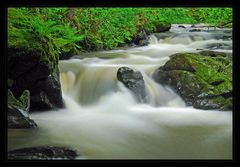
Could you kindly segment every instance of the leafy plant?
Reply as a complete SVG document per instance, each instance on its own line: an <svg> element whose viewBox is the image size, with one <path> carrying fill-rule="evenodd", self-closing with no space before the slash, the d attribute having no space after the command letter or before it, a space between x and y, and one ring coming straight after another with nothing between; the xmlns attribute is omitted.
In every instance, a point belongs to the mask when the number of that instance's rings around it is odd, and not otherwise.
<svg viewBox="0 0 240 167"><path fill-rule="evenodd" d="M79 41L83 40L85 34L79 34L77 30L73 28L68 24L61 24L53 19L46 19L44 15L40 14L40 10L37 10L35 14L33 11L25 8L8 8L8 46L18 48L24 48L28 50L34 50L40 52L43 60L47 60L50 64L51 62L54 68L58 60L60 52L63 51L77 50L81 47L78 44Z"/></svg>
<svg viewBox="0 0 240 167"><path fill-rule="evenodd" d="M107 8L96 8L8 8L8 47L15 47L38 51L43 55L43 59L52 62L57 62L59 57L60 53L69 52L76 54L84 50L88 51L104 49L111 49L115 47L123 45L140 35L144 32L148 34L155 32L158 25L172 23L181 23L194 24L199 22L208 23L215 25L224 25L232 20L232 8Z"/></svg>
<svg viewBox="0 0 240 167"><path fill-rule="evenodd" d="M193 8L188 11L190 11L190 15L195 18L198 22L209 23L213 25L218 26L224 25L232 22L232 8L218 8L214 7L216 8Z"/></svg>

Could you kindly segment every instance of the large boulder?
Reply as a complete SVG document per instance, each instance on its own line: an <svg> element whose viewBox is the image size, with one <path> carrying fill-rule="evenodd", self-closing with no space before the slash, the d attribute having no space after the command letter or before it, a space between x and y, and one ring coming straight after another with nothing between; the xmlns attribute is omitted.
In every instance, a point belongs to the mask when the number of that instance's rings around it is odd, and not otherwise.
<svg viewBox="0 0 240 167"><path fill-rule="evenodd" d="M16 97L20 97L21 93L25 90L29 90L31 95L30 107L30 111L42 110L57 109L63 107L63 101L61 93L61 88L60 84L59 77L58 67L52 67L51 63L50 63L45 60L37 53L32 51L28 51L21 49L8 48L8 87L13 93Z"/></svg>
<svg viewBox="0 0 240 167"><path fill-rule="evenodd" d="M180 53L170 56L170 60L163 66L158 69L154 72L153 77L158 83L172 87L183 99L188 105L192 105L196 108L205 109L232 110L232 59L230 55L223 53L219 52L207 51L203 51L198 53Z"/></svg>
<svg viewBox="0 0 240 167"><path fill-rule="evenodd" d="M10 90L8 90L8 128L13 129L21 129L36 128L37 126L37 125L34 121L29 118L30 97L30 92L27 90L25 90L18 100L16 99Z"/></svg>
<svg viewBox="0 0 240 167"><path fill-rule="evenodd" d="M63 101L61 91L61 86L59 80L51 75L49 75L46 79L42 80L39 80L34 87L36 89L32 89L30 90L34 93L33 94L31 97L31 110L42 110L59 108L63 107Z"/></svg>
<svg viewBox="0 0 240 167"><path fill-rule="evenodd" d="M34 147L24 148L13 150L8 152L8 159L11 160L71 160L76 158L79 154L77 151L72 149L63 147L47 146L41 146L37 147Z"/></svg>
<svg viewBox="0 0 240 167"><path fill-rule="evenodd" d="M155 30L156 33L169 31L171 27L171 24L167 22L158 22L160 23L156 25L156 32Z"/></svg>
<svg viewBox="0 0 240 167"><path fill-rule="evenodd" d="M117 79L122 82L125 86L133 92L139 102L146 102L147 95L146 92L145 84L141 72L132 70L131 68L126 67L122 67L118 69L117 74Z"/></svg>

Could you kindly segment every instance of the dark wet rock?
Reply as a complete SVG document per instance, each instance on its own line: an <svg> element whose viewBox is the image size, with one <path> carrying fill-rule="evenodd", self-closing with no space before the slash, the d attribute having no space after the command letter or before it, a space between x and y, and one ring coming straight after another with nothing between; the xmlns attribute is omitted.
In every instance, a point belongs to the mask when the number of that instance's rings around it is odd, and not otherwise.
<svg viewBox="0 0 240 167"><path fill-rule="evenodd" d="M25 90L18 100L16 99L10 90L8 90L8 111L7 109L8 115L8 128L15 129L21 129L36 128L37 126L37 125L34 121L29 118L30 97L30 92L27 90Z"/></svg>
<svg viewBox="0 0 240 167"><path fill-rule="evenodd" d="M122 67L118 69L117 74L117 79L123 83L126 87L132 91L140 103L141 102L146 102L146 90L145 85L142 74L138 71L135 71L130 68L126 67Z"/></svg>
<svg viewBox="0 0 240 167"><path fill-rule="evenodd" d="M24 90L29 90L31 95L30 106L30 111L56 109L61 108L64 106L62 97L61 92L61 88L59 79L59 75L58 66L54 67L37 53L31 51L27 51L20 49L8 48L8 88L13 92L14 96L18 98Z"/></svg>
<svg viewBox="0 0 240 167"><path fill-rule="evenodd" d="M156 27L156 32L155 30L156 33L169 31L171 27L171 24L166 22L160 22Z"/></svg>
<svg viewBox="0 0 240 167"><path fill-rule="evenodd" d="M149 41L149 37L148 37L144 39L140 39L137 44L139 46L145 46L149 44L148 39Z"/></svg>
<svg viewBox="0 0 240 167"><path fill-rule="evenodd" d="M134 38L133 39L130 43L130 46L135 46L133 45L138 46L144 46L149 44L148 39L149 41L149 37L145 31L142 31Z"/></svg>
<svg viewBox="0 0 240 167"><path fill-rule="evenodd" d="M187 28L185 26L181 25L179 25L178 28Z"/></svg>
<svg viewBox="0 0 240 167"><path fill-rule="evenodd" d="M8 128L11 129L28 129L37 128L37 124L31 119L30 118L25 116L23 111L20 109L8 107Z"/></svg>
<svg viewBox="0 0 240 167"><path fill-rule="evenodd" d="M52 77L51 75L46 78L46 79L38 81L35 86L36 89L32 90L31 103L31 109L34 110L41 110L52 109L56 109L63 106L60 82L55 78L57 77Z"/></svg>
<svg viewBox="0 0 240 167"><path fill-rule="evenodd" d="M8 78L10 78L14 80L20 77L24 74L31 71L37 65L40 60L40 55L35 52L31 51L27 51L27 52L22 49L18 49L12 48L10 49L8 49L7 64L8 62Z"/></svg>
<svg viewBox="0 0 240 167"><path fill-rule="evenodd" d="M71 52L62 52L59 57L60 60L67 60L73 57L74 56L73 52L69 51Z"/></svg>
<svg viewBox="0 0 240 167"><path fill-rule="evenodd" d="M39 80L43 80L47 79L51 72L50 71L50 67L46 64L42 62L39 62L35 67L20 76L21 77L15 78L12 90L16 93L19 94L22 90L29 89L31 92L32 94L31 88L34 88L35 86L39 81Z"/></svg>
<svg viewBox="0 0 240 167"><path fill-rule="evenodd" d="M68 148L63 147L47 146L41 146L37 147L34 147L24 148L13 150L8 152L8 159L11 160L72 160L76 158L79 154L78 151Z"/></svg>
<svg viewBox="0 0 240 167"><path fill-rule="evenodd" d="M9 89L10 88L13 86L14 82L15 81L11 79L7 79L7 84Z"/></svg>
<svg viewBox="0 0 240 167"><path fill-rule="evenodd" d="M154 72L153 77L158 83L172 87L183 99L188 105L192 105L196 108L207 109L232 110L232 60L230 56L224 53L219 52L207 51L197 53L183 53L177 54L170 56L170 60L163 66L158 69Z"/></svg>
<svg viewBox="0 0 240 167"><path fill-rule="evenodd" d="M203 30L200 29L190 29L189 32L199 32Z"/></svg>

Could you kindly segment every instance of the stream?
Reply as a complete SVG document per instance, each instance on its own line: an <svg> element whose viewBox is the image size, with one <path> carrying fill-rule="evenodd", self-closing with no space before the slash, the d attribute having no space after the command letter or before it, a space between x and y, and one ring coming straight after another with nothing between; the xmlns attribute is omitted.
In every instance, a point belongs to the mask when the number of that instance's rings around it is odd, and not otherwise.
<svg viewBox="0 0 240 167"><path fill-rule="evenodd" d="M232 29L224 29L201 28L201 31L188 32L193 29L186 25L183 29L174 24L169 32L154 34L150 35L149 45L141 47L123 48L116 50L94 52L77 55L68 60L62 60L59 64L62 92L66 108L55 111L30 113L30 118L34 120L40 127L36 130L12 130L8 132L8 149L10 150L24 147L48 145L63 146L67 146L79 150L80 154L79 159L232 159L232 112L194 109L193 107L186 106L183 100L169 87L160 85L153 80L151 76L156 69L163 65L169 60L169 56L176 53L187 52L198 52L202 50L211 50L232 53ZM148 103L138 103L134 96L122 83L117 80L116 75L118 68L125 66L141 72L146 85L147 95L149 99Z"/></svg>

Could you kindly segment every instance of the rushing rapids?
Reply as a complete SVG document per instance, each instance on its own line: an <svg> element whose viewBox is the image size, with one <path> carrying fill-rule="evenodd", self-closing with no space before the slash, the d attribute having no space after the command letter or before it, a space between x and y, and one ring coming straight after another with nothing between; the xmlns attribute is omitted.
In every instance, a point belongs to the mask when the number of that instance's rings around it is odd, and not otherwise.
<svg viewBox="0 0 240 167"><path fill-rule="evenodd" d="M125 158L148 159L232 159L232 112L212 111L207 111L195 109L191 107L186 107L185 103L174 91L169 88L156 83L151 77L153 71L162 65L168 60L171 54L183 52L197 52L204 49L220 51L231 53L232 45L230 30L206 30L199 32L189 32L186 30L175 28L168 33L164 33L151 35L149 40L150 44L148 46L118 50L107 51L91 53L85 59L83 55L76 56L69 60L60 61L59 65L61 82L66 108L58 111L53 111L31 114L31 118L37 123L40 128L34 131L25 131L14 130L8 132L8 146L9 150L23 147L43 145L52 145L67 146L75 148L79 150L81 154L80 159L84 158L102 159L121 159ZM147 95L149 99L147 103L139 104L133 95L122 83L117 80L116 75L118 68L123 67L124 65L142 73L146 86Z"/></svg>

